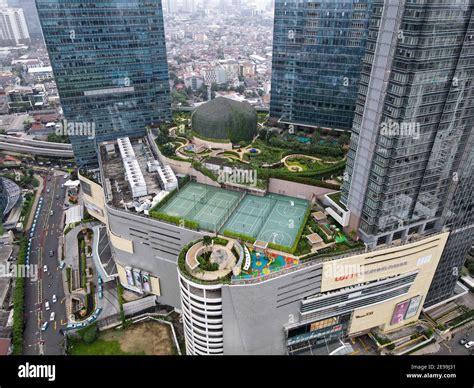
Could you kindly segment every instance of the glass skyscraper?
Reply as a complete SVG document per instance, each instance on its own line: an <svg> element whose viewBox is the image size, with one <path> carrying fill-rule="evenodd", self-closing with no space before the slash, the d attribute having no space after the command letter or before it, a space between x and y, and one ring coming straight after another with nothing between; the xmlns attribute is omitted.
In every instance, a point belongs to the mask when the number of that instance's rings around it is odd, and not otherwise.
<svg viewBox="0 0 474 388"><path fill-rule="evenodd" d="M37 0L36 2L44 36L60 96L67 128L78 165L92 167L97 166L96 143L123 136L137 136L145 134L145 126L157 124L171 119L168 71L161 0Z"/></svg>
<svg viewBox="0 0 474 388"><path fill-rule="evenodd" d="M277 119L284 123L299 124L303 126L349 130L351 128L357 96L361 63L365 50L372 0L322 0L318 1L300 0L275 0L274 34L270 117Z"/></svg>
<svg viewBox="0 0 474 388"><path fill-rule="evenodd" d="M457 279L457 274L465 259L474 237L473 194L474 180L474 130L474 2L470 0L451 2L440 0L424 1L374 0L366 53L363 64L341 201L351 213L351 228L358 228L360 236L367 244L374 246L446 229L451 233L425 304L434 304L451 295Z"/></svg>

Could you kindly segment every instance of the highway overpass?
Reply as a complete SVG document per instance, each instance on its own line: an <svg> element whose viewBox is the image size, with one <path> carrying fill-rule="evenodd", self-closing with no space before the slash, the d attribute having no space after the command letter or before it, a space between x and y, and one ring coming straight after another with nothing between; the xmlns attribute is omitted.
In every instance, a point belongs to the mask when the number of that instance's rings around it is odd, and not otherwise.
<svg viewBox="0 0 474 388"><path fill-rule="evenodd" d="M5 135L0 135L0 150L29 154L37 156L57 157L64 158L73 158L73 153L71 144L55 143L28 139Z"/></svg>

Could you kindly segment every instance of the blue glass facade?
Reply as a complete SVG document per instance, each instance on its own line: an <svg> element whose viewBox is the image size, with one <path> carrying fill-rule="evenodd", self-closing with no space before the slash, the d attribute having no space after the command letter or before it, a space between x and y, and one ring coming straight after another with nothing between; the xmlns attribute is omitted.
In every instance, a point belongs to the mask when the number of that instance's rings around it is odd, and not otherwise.
<svg viewBox="0 0 474 388"><path fill-rule="evenodd" d="M146 126L160 123L171 119L168 71L161 0L37 0L36 4L59 92L65 118L68 122L68 130L78 166L97 166L96 143L123 136L139 136L144 134Z"/></svg>
<svg viewBox="0 0 474 388"><path fill-rule="evenodd" d="M365 50L372 0L321 0L317 1L299 0L275 0L275 9L273 55L272 82L270 116L285 122L310 126L350 130L352 123L358 90L360 71Z"/></svg>

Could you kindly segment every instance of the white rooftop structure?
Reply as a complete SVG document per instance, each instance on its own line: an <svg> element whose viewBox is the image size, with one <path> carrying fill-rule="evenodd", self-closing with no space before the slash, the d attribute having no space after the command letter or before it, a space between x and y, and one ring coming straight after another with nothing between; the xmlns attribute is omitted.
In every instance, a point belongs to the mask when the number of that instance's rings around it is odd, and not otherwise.
<svg viewBox="0 0 474 388"><path fill-rule="evenodd" d="M117 141L125 170L127 180L131 189L133 198L136 198L145 196L148 194L147 189L146 182L137 159L129 138L125 137L126 138L118 138Z"/></svg>
<svg viewBox="0 0 474 388"><path fill-rule="evenodd" d="M71 207L67 209L65 213L66 217L65 225L69 225L74 224L81 221L82 219L82 209L81 205L77 205Z"/></svg>
<svg viewBox="0 0 474 388"><path fill-rule="evenodd" d="M167 166L159 166L157 170L159 177L163 190L167 191L171 191L178 187L178 182L176 176L173 171L169 165L165 165Z"/></svg>

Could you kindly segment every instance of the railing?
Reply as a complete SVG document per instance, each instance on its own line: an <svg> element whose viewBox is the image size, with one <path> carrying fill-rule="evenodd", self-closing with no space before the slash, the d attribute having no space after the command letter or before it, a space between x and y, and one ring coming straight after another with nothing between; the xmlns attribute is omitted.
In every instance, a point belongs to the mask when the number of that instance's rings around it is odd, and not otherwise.
<svg viewBox="0 0 474 388"><path fill-rule="evenodd" d="M359 254L376 252L382 250L401 246L412 243L444 233L446 231L438 231L440 232L435 232L428 235L421 235L413 238L401 244L394 244L391 246L380 246L366 251L366 248L350 250L343 253L334 255L332 253L310 256L306 258L300 258L300 263L291 267L275 271L267 275L263 275L249 279L232 279L231 284L233 285L254 284L274 278L312 266L324 263L330 261L338 260Z"/></svg>

